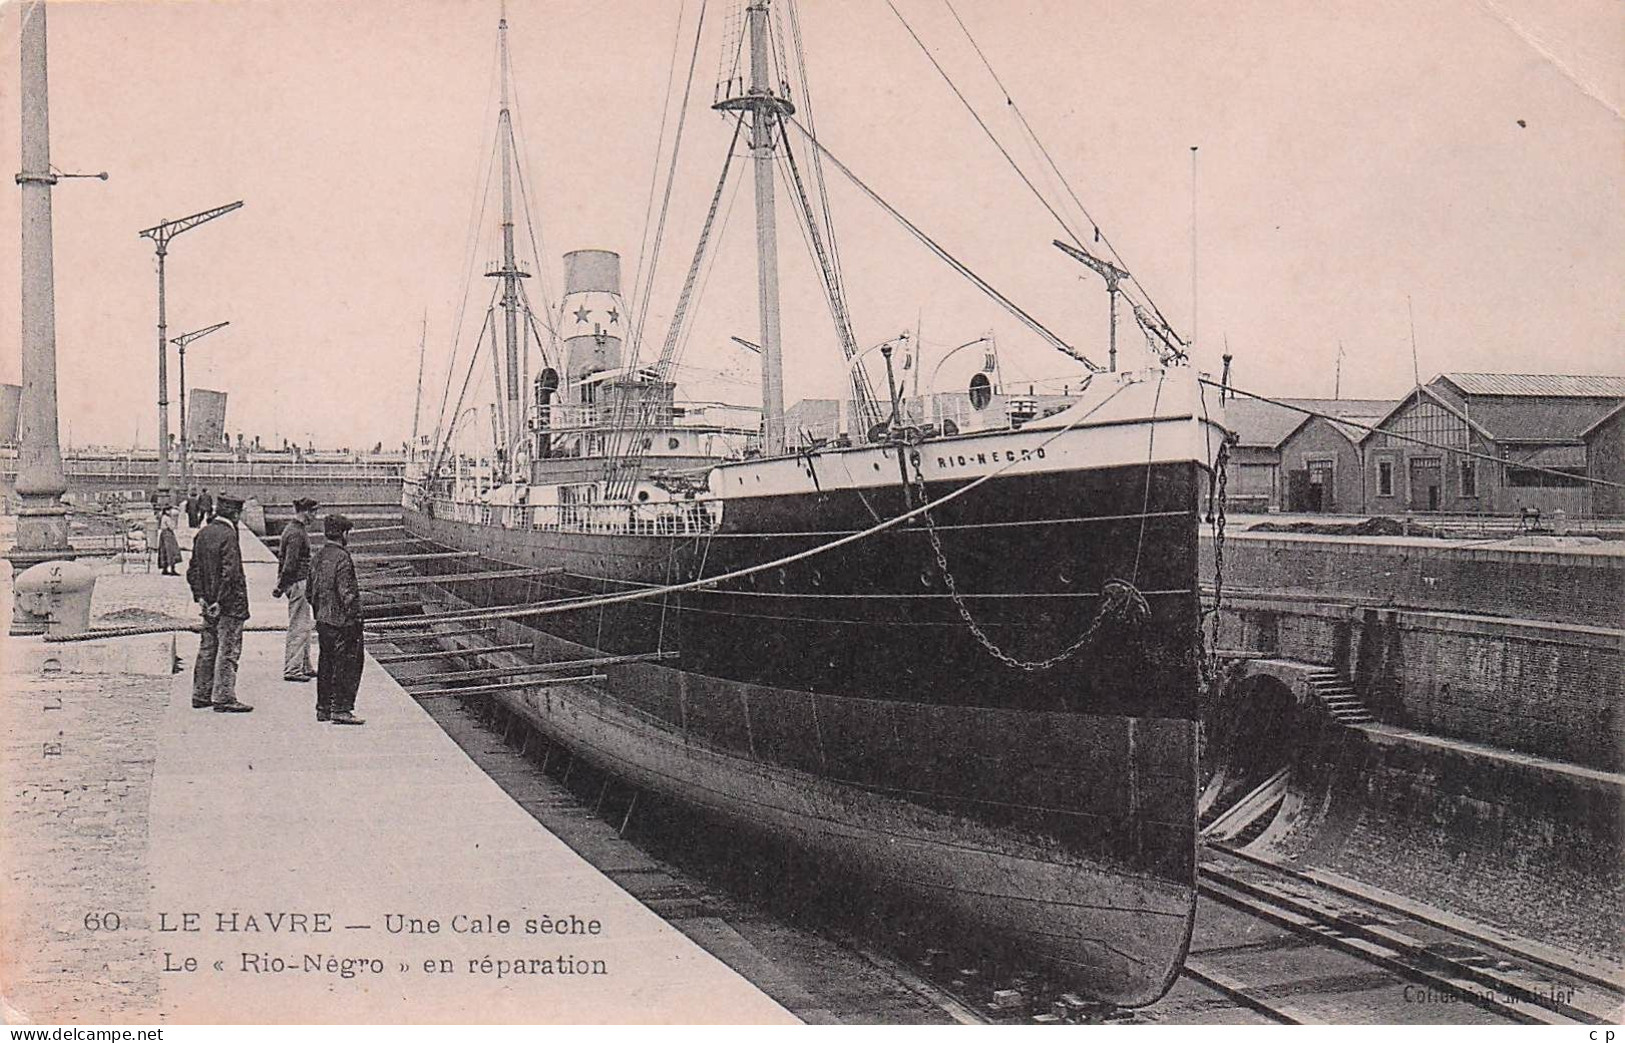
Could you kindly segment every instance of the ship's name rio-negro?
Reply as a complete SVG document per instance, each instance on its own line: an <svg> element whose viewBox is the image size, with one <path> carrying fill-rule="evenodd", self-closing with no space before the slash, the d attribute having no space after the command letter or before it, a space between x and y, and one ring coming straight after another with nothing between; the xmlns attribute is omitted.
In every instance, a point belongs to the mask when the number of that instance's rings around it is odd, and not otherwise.
<svg viewBox="0 0 1625 1043"><path fill-rule="evenodd" d="M546 915L525 919L516 926L513 921L491 914L456 914L445 921L431 917L418 917L391 912L383 917L386 932L393 934L510 934L518 931L528 935L600 935L603 927L598 919L587 919L571 914L554 917Z"/></svg>
<svg viewBox="0 0 1625 1043"><path fill-rule="evenodd" d="M939 455L935 459L938 468L981 466L996 466L1021 460L1044 459L1047 453L1043 447L1008 449L959 454Z"/></svg>

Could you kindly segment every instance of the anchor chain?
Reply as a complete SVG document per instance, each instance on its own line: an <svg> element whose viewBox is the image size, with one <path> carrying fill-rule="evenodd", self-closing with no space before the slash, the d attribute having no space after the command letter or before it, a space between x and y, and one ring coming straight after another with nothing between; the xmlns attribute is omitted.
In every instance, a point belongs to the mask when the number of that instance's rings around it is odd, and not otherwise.
<svg viewBox="0 0 1625 1043"><path fill-rule="evenodd" d="M1222 441L1215 461L1215 478L1216 494L1209 519L1213 530L1215 559L1214 578L1214 588L1215 598L1212 611L1212 636L1208 653L1210 660L1208 664L1210 675L1216 677L1218 672L1220 630L1224 572L1224 543L1226 523L1227 477L1227 468L1229 457L1229 441Z"/></svg>
<svg viewBox="0 0 1625 1043"><path fill-rule="evenodd" d="M1059 652L1043 660L1024 660L1011 655L994 642L974 618L949 567L943 547L930 511L925 509L922 514L938 566L956 608L972 635L989 654L1011 668L1031 672L1047 670L1073 657L1094 639L1104 622L1111 619L1135 625L1144 624L1150 617L1150 607L1142 594L1127 580L1110 579L1102 587L1102 604L1099 612L1077 639ZM924 507L929 504L919 451L911 450L907 455L913 469L920 505Z"/></svg>

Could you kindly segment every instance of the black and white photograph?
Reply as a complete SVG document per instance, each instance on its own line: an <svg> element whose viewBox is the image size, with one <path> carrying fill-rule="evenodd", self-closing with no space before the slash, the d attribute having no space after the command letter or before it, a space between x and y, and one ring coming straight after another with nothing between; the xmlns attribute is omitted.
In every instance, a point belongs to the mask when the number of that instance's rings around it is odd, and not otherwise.
<svg viewBox="0 0 1625 1043"><path fill-rule="evenodd" d="M1625 8L1613 0L1237 0L630 0L12 0L0 7L0 161L15 176L0 211L20 246L0 253L0 875L0 1014L15 1041L123 1025L125 1041L227 1037L257 1026L625 1025L1074 1026L1575 1026L1599 1042L1625 1014Z"/></svg>

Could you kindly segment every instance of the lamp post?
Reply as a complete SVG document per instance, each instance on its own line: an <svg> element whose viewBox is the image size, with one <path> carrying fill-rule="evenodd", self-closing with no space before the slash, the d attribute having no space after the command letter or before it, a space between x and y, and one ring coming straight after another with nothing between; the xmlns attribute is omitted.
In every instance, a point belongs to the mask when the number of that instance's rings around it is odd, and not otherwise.
<svg viewBox="0 0 1625 1043"><path fill-rule="evenodd" d="M172 501L169 472L167 374L167 331L165 305L165 260L170 240L180 234L241 207L243 202L238 201L175 220L166 220L157 225L139 232L140 236L154 240L156 250L158 281L158 367L159 393L158 474L156 499L160 506L168 506Z"/></svg>
<svg viewBox="0 0 1625 1043"><path fill-rule="evenodd" d="M179 446L179 488L184 491L189 489L188 468L188 432L186 411L187 407L185 369L186 348L191 342L229 325L229 321L222 322L172 338L170 342L177 346L179 354L180 431Z"/></svg>
<svg viewBox="0 0 1625 1043"><path fill-rule="evenodd" d="M23 6L20 17L20 170L14 177L20 189L20 246L21 390L19 404L19 460L15 487L20 500L15 541L7 556L17 574L43 561L74 558L62 498L67 488L59 444L51 190L61 177L95 176L103 180L108 176L54 173L50 160L46 3L36 0ZM34 632L23 628L14 619L13 633Z"/></svg>

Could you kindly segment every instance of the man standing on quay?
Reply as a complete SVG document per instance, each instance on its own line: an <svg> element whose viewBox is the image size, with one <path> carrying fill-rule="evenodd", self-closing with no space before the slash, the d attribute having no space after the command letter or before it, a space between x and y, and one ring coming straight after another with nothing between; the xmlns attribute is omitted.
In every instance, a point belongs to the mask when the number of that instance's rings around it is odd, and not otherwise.
<svg viewBox="0 0 1625 1043"><path fill-rule="evenodd" d="M280 535L278 584L273 593L274 597L288 596L288 629L285 646L284 680L291 682L309 682L314 676L310 662L310 644L312 629L312 613L307 594L311 570L311 554L307 528L314 518L318 503L308 497L294 500L295 519L286 525Z"/></svg>
<svg viewBox="0 0 1625 1043"><path fill-rule="evenodd" d="M324 545L314 558L308 597L315 615L319 647L316 719L343 725L360 725L366 723L353 713L364 661L361 600L354 563L347 548L347 534L353 524L343 514L329 514L324 519Z"/></svg>
<svg viewBox="0 0 1625 1043"><path fill-rule="evenodd" d="M187 575L188 585L203 614L203 625L194 673L192 704L193 708L213 708L216 713L247 713L254 708L235 699L236 676L242 648L243 627L249 617L248 594L236 523L243 507L242 499L221 494L215 502L217 516L196 535Z"/></svg>

